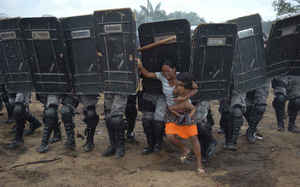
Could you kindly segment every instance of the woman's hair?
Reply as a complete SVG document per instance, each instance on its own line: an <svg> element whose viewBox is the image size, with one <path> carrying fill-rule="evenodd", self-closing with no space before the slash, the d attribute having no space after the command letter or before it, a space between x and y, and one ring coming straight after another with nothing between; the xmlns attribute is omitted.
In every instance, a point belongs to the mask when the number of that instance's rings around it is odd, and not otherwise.
<svg viewBox="0 0 300 187"><path fill-rule="evenodd" d="M193 84L194 78L192 74L187 72L183 72L183 73L178 74L176 77L177 80L183 82L185 90L186 89L193 89Z"/></svg>
<svg viewBox="0 0 300 187"><path fill-rule="evenodd" d="M161 65L166 65L173 69L177 67L174 65L176 64L172 63L172 61L167 58L164 58L163 60L163 64Z"/></svg>

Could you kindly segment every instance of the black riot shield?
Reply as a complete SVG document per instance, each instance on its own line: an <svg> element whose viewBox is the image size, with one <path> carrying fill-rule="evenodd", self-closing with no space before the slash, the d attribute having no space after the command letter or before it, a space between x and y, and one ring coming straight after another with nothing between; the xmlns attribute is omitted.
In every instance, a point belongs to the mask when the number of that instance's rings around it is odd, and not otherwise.
<svg viewBox="0 0 300 187"><path fill-rule="evenodd" d="M21 20L22 27L24 28L24 33L25 45L27 50L27 54L30 61L32 71L34 87L36 93L43 94L62 94L70 92L71 90L67 61L64 58L64 47L63 34L60 22L54 17L37 17L35 18L25 18Z"/></svg>
<svg viewBox="0 0 300 187"><path fill-rule="evenodd" d="M136 24L134 15L131 9L116 9L112 10L95 11L94 16L96 27L96 38L97 52L101 59L104 63L104 93L127 94L136 94L137 82L138 84L137 67L135 62L136 50Z"/></svg>
<svg viewBox="0 0 300 187"><path fill-rule="evenodd" d="M103 89L103 69L99 59L97 56L95 34L94 20L93 15L82 15L84 16L79 16L64 18L62 20L68 51L69 56L69 60L72 66L73 79L73 83L76 95L98 95ZM99 53L98 55L103 56Z"/></svg>
<svg viewBox="0 0 300 187"><path fill-rule="evenodd" d="M167 60L175 64L177 72L188 72L189 70L191 55L191 36L190 25L188 21L183 19L179 20L175 20L158 22L148 23L143 24L138 28L140 43L141 47L145 46L149 44L163 40L172 37L176 36L176 41L168 43L146 50L142 51L142 61L145 68L151 72L160 72L163 63ZM161 83L157 80L143 78L143 90L148 93L161 93Z"/></svg>
<svg viewBox="0 0 300 187"><path fill-rule="evenodd" d="M11 93L26 92L31 92L32 88L32 78L29 60L27 57L25 48L24 44L23 31L22 27L20 23L21 19L19 18L8 19L0 20L0 35L1 41L0 45L2 53L2 57L1 58L4 62L5 73L7 82L6 83L7 92Z"/></svg>
<svg viewBox="0 0 300 187"><path fill-rule="evenodd" d="M3 89L6 84L5 73L5 61L2 50L1 45L0 48L0 93L1 95L4 91L4 89ZM1 37L0 39L0 46L1 44Z"/></svg>
<svg viewBox="0 0 300 187"><path fill-rule="evenodd" d="M272 26L267 45L266 55L267 57L267 75L270 77L276 76L280 74L300 75L300 18L300 14L284 17L282 19L278 19Z"/></svg>
<svg viewBox="0 0 300 187"><path fill-rule="evenodd" d="M192 40L192 47L193 61L191 65L191 70L198 84L199 88L198 93L191 99L194 101L210 100L219 99L229 96L230 91L231 79L231 71L233 58L237 31L237 26L234 24L204 24L198 26L194 32Z"/></svg>
<svg viewBox="0 0 300 187"><path fill-rule="evenodd" d="M260 87L266 83L266 64L264 47L263 34L260 15L257 14L243 17L242 17L229 21L229 23L237 24L238 33L238 37L236 45L235 56L233 62L233 74L234 88L244 92L250 91Z"/></svg>

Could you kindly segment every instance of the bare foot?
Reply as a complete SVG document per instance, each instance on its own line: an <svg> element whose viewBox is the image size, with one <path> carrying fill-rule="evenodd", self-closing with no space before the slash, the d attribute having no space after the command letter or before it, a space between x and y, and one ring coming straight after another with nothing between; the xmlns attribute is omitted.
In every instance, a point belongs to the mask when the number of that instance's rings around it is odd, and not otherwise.
<svg viewBox="0 0 300 187"><path fill-rule="evenodd" d="M197 170L197 174L203 176L206 174L205 170L202 168L198 168Z"/></svg>

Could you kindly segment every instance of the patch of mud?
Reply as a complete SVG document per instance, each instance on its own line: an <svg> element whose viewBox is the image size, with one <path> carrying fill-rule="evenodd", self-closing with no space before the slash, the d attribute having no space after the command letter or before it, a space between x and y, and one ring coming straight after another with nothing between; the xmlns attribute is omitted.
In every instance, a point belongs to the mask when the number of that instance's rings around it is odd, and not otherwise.
<svg viewBox="0 0 300 187"><path fill-rule="evenodd" d="M44 172L28 170L24 169L26 170L16 170L12 172L18 179L24 180L30 183L36 183L40 182L44 180L48 177L48 174Z"/></svg>

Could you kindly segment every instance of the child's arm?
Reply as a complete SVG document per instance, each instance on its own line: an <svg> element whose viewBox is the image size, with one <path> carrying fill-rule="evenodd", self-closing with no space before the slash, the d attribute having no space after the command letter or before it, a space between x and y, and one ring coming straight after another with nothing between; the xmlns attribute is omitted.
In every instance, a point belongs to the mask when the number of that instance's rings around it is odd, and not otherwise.
<svg viewBox="0 0 300 187"><path fill-rule="evenodd" d="M140 59L137 59L138 64L138 68L143 76L146 78L154 78L152 79L157 78L156 74L152 72L150 72L145 68L144 68L142 63Z"/></svg>
<svg viewBox="0 0 300 187"><path fill-rule="evenodd" d="M182 102L197 94L198 90L198 86L193 80L193 89L189 92L183 97L184 96L179 96L175 98L174 99L175 102Z"/></svg>
<svg viewBox="0 0 300 187"><path fill-rule="evenodd" d="M186 109L190 111L189 116L191 119L193 117L196 111L196 107L192 104L189 102L187 102L186 105Z"/></svg>
<svg viewBox="0 0 300 187"><path fill-rule="evenodd" d="M178 105L171 105L173 106L168 106L169 111L177 117L180 117L181 116L180 113L177 112L178 108Z"/></svg>

